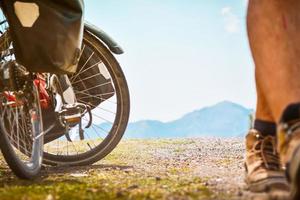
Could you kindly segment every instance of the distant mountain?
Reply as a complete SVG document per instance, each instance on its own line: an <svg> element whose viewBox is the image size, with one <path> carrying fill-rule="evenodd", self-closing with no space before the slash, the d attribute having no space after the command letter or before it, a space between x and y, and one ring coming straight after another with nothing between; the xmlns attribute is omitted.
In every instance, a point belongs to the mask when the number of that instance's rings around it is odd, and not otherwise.
<svg viewBox="0 0 300 200"><path fill-rule="evenodd" d="M206 136L229 137L233 137L240 136L245 134L249 128L250 124L250 115L253 111L235 103L227 101L224 101L215 105L198 110L187 114L181 118L177 120L165 123L159 121L149 120L140 121L132 123L129 123L128 127L125 133L125 138L166 138L189 137Z"/></svg>

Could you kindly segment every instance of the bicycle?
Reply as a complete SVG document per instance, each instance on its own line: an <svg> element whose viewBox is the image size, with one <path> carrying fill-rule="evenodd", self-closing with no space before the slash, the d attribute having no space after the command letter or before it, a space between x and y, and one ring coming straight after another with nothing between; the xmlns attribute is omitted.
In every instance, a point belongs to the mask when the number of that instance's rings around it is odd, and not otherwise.
<svg viewBox="0 0 300 200"><path fill-rule="evenodd" d="M70 76L64 78L70 81L74 93L73 104L69 104L64 100L61 88L65 86L60 76L48 73L34 73L16 63L12 43L9 34L9 27L3 14L0 24L0 52L1 66L0 75L4 78L0 98L2 105L0 105L0 113L3 119L0 123L0 148L7 163L14 173L20 178L31 179L38 176L42 163L53 165L66 165L70 166L91 164L100 160L112 151L120 141L125 131L128 122L130 106L128 86L122 69L112 53L119 54L123 53L122 49L104 32L91 24L86 23L84 31L83 44L77 72ZM103 137L99 132L105 133Z"/></svg>

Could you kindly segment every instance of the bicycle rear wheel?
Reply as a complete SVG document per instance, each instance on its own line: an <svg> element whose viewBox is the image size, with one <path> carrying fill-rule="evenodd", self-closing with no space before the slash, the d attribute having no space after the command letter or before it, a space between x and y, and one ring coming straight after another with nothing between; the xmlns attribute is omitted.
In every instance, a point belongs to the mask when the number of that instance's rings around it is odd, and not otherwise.
<svg viewBox="0 0 300 200"><path fill-rule="evenodd" d="M28 179L33 179L39 174L42 162L43 152L43 136L39 137L42 132L43 128L41 117L41 111L38 90L33 81L27 83L23 90L19 90L18 92L12 91L4 91L0 93L0 113L1 117L0 126L0 149L7 163L12 170L19 178Z"/></svg>

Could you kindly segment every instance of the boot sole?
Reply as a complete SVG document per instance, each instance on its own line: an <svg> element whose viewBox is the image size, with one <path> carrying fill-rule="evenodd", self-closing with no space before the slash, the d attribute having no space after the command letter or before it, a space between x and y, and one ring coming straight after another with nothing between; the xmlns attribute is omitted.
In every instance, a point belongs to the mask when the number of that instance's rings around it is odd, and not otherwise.
<svg viewBox="0 0 300 200"><path fill-rule="evenodd" d="M271 178L265 179L257 182L248 184L248 187L251 192L259 193L264 192L268 192L274 190L280 190L289 191L289 186L285 178L283 177L273 177Z"/></svg>
<svg viewBox="0 0 300 200"><path fill-rule="evenodd" d="M288 179L290 180L291 190L291 199L294 200L299 200L300 198L300 145L299 145L294 152L291 160L288 165L287 170Z"/></svg>

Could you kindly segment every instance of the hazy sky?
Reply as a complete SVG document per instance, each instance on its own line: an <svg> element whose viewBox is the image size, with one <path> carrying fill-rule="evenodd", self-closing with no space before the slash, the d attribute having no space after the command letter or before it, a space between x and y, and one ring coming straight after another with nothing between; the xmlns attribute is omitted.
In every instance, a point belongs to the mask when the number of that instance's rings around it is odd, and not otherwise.
<svg viewBox="0 0 300 200"><path fill-rule="evenodd" d="M131 94L131 122L143 119L155 119L165 121L176 119L188 112L225 100L230 100L248 107L254 108L256 99L255 94L253 63L248 45L245 25L246 5L246 0L137 0L111 0L107 1L86 0L86 19L104 30L120 43L126 53L117 57L121 64L127 78Z"/></svg>

